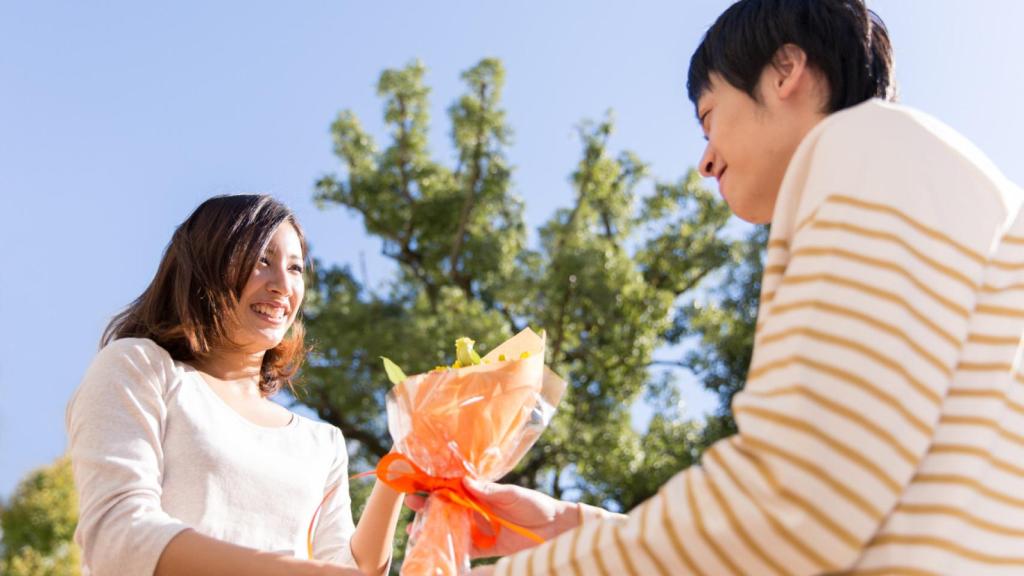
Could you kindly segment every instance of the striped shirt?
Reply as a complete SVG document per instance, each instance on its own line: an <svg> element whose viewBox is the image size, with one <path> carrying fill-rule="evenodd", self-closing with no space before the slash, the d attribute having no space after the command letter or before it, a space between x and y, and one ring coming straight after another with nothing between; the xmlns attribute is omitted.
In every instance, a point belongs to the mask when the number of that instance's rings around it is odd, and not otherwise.
<svg viewBox="0 0 1024 576"><path fill-rule="evenodd" d="M713 445L698 465L681 472L621 521L591 522L533 549L499 561L497 575L586 574L617 575L801 575L825 573L905 575L967 574L1024 575L1024 377L1020 366L1024 320L1024 223L1021 191L1007 180L965 139L927 115L898 105L873 100L827 117L805 137L788 167L773 215L753 358L745 388L732 403L740 433Z"/></svg>

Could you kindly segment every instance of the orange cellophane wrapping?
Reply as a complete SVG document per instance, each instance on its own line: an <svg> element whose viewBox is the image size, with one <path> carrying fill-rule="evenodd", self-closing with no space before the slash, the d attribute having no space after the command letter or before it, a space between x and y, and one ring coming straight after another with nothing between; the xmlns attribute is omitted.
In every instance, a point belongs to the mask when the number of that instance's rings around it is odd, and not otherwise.
<svg viewBox="0 0 1024 576"><path fill-rule="evenodd" d="M388 404L389 427L397 451L429 477L439 479L460 479L466 476L483 481L495 481L512 469L545 426L566 384L544 366L544 338L527 329L495 349L483 359L488 363L464 368L436 371L409 377L389 393ZM468 573L470 543L482 544L475 531L471 534L471 509L460 503L462 497L440 489L428 501L427 510L418 516L402 570L403 575L455 576ZM497 361L504 354L508 361Z"/></svg>
<svg viewBox="0 0 1024 576"><path fill-rule="evenodd" d="M441 497L432 497L428 499L426 508L418 515L413 527L412 537L402 565L401 574L417 576L454 576L465 574L469 568L470 526L471 518L467 510Z"/></svg>

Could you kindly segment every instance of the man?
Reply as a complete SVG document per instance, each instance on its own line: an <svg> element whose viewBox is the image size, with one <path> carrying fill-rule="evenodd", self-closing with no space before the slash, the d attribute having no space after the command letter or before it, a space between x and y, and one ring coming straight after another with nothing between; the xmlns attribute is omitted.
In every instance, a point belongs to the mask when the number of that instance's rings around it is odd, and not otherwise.
<svg viewBox="0 0 1024 576"><path fill-rule="evenodd" d="M478 572L502 575L545 574L814 574L836 572L863 574L1022 574L1024 567L1024 380L1016 367L1024 321L1024 224L1021 193L964 139L928 116L888 102L894 94L889 40L883 23L858 0L740 0L718 18L692 57L687 88L708 143L699 165L703 175L717 178L721 192L737 215L754 223L772 223L752 365L745 388L732 405L740 433L711 447L698 465L681 472L626 517L566 503L520 488L492 484L470 487L499 512L548 538L540 547L503 531L494 554L516 553Z"/></svg>

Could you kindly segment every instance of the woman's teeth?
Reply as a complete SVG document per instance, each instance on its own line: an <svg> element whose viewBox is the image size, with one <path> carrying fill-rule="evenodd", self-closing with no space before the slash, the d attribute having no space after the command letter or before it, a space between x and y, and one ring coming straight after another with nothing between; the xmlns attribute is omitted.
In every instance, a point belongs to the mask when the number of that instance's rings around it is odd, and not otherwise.
<svg viewBox="0 0 1024 576"><path fill-rule="evenodd" d="M261 315L275 320L283 318L285 312L283 308L279 307L260 305L251 305L251 309L255 312Z"/></svg>

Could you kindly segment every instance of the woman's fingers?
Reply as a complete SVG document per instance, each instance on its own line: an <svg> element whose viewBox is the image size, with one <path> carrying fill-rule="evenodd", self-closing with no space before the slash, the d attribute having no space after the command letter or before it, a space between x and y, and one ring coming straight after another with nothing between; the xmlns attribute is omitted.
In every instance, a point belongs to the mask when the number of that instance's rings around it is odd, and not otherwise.
<svg viewBox="0 0 1024 576"><path fill-rule="evenodd" d="M404 501L406 506L415 511L420 512L426 503L426 498L418 494L410 494L406 496Z"/></svg>

